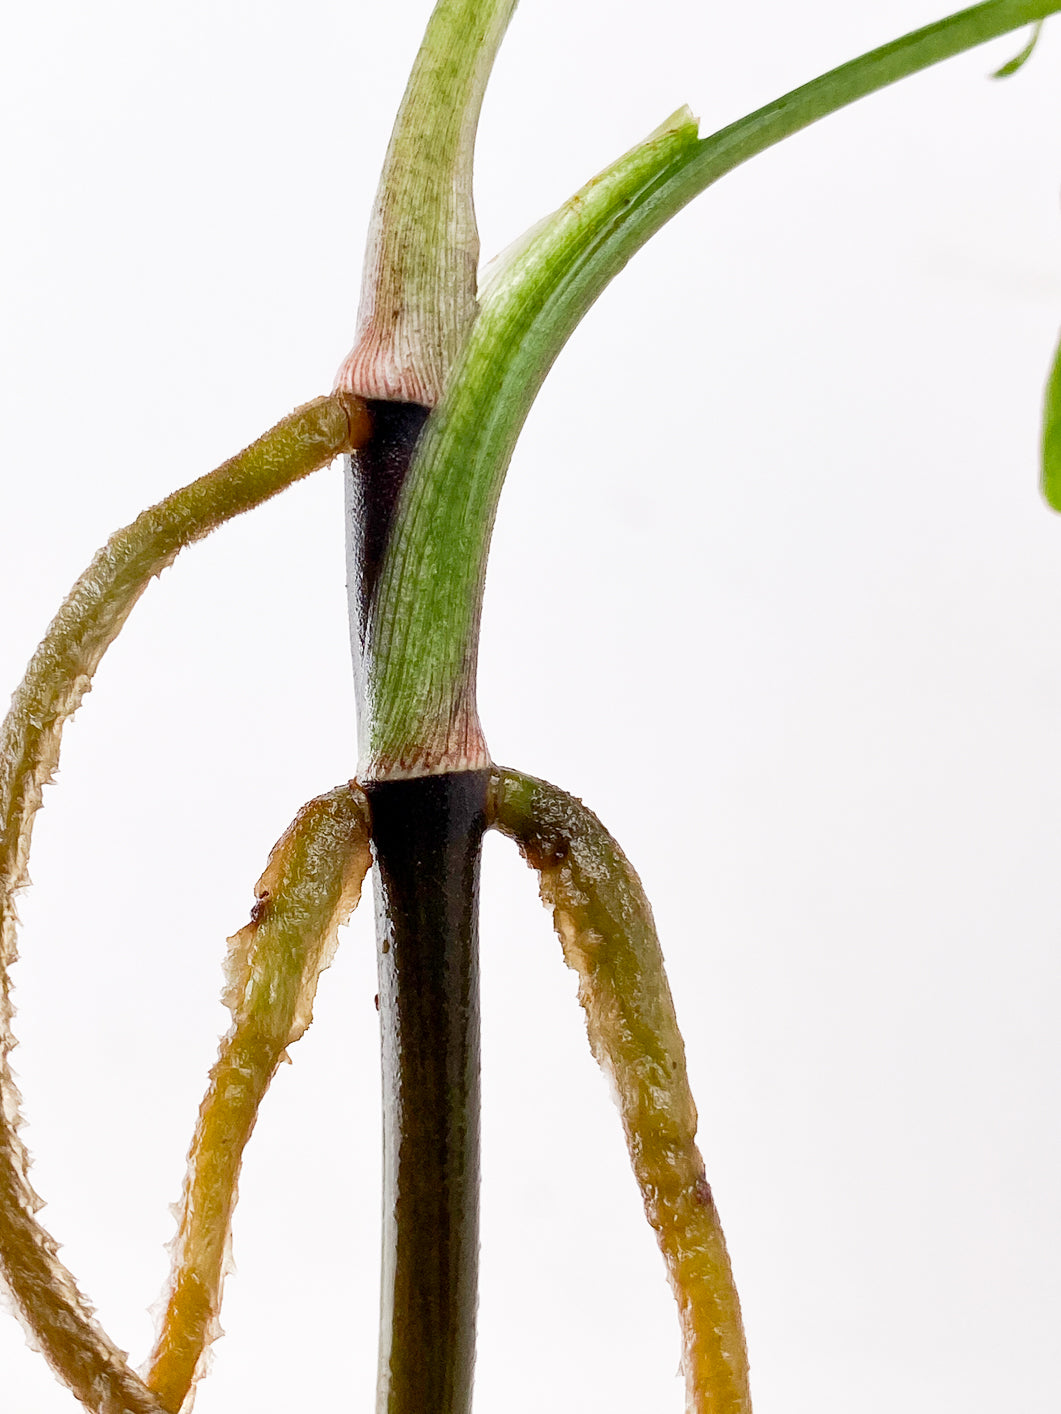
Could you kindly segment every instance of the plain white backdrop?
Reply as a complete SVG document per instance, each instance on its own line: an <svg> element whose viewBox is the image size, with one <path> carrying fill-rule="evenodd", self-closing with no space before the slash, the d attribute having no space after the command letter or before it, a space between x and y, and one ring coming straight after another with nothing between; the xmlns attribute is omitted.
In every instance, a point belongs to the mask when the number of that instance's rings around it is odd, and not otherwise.
<svg viewBox="0 0 1061 1414"><path fill-rule="evenodd" d="M480 707L494 757L577 792L619 837L654 901L701 1115L701 1141L743 1294L758 1414L1052 1413L1058 1406L1061 916L1061 530L1035 489L1040 394L1061 317L1061 21L1022 74L1004 85L986 79L1024 40L1010 37L835 116L732 175L673 223L606 292L559 361L532 414L503 495L487 586ZM4 159L0 680L11 687L68 586L109 532L327 387L351 337L365 225L392 117L428 11L427 0L55 4L8 7L0 72ZM17 976L20 1074L44 1215L113 1337L143 1359L198 1096L226 1017L218 1002L223 938L243 923L269 847L304 800L352 774L356 762L345 612L339 465L185 553L139 605L67 736L60 776L39 819ZM530 876L505 840L487 841L483 884L484 1186L477 1410L639 1413L681 1409L677 1325L604 1082L590 1059L574 989ZM198 1414L372 1408L378 1295L379 1107L371 909L362 908L320 990L316 1023L274 1085L246 1159L220 1343ZM476 194L486 258L686 101L710 131L846 58L944 13L938 0L714 6L688 0L523 0L482 112ZM74 1414L74 1403L7 1320L0 1324L0 1387L11 1414Z"/></svg>

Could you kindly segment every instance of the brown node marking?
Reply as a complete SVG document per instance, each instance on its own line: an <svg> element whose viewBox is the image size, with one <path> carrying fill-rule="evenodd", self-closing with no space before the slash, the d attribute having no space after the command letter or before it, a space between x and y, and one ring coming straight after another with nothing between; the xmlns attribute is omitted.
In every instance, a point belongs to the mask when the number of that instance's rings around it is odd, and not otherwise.
<svg viewBox="0 0 1061 1414"><path fill-rule="evenodd" d="M336 393L347 419L348 429L347 443L350 450L355 450L365 445L371 438L373 431L373 421L370 409L365 399L341 389Z"/></svg>

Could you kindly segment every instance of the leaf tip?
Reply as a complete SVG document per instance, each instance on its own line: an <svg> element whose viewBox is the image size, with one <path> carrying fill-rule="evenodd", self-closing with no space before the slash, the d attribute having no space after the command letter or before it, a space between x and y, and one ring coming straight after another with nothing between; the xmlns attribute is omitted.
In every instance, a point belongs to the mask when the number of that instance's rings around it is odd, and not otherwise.
<svg viewBox="0 0 1061 1414"><path fill-rule="evenodd" d="M1027 62L1037 46L1042 30L1044 22L1041 18L1034 24L1030 38L1022 50L989 76L994 79L1005 79L1017 73Z"/></svg>

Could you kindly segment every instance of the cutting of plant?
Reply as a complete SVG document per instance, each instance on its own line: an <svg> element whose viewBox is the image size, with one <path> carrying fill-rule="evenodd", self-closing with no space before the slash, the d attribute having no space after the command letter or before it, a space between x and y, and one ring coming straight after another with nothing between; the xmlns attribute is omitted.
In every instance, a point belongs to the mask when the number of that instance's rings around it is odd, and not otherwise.
<svg viewBox="0 0 1061 1414"><path fill-rule="evenodd" d="M738 1287L703 1147L678 1016L689 1034L699 1023L671 993L652 911L637 872L605 824L574 792L493 759L477 699L480 632L491 540L507 471L525 423L550 369L614 277L687 205L756 157L862 99L1002 36L1013 35L1014 55L994 76L1018 83L1059 0L986 0L833 68L713 133L682 105L488 262L481 261L473 191L475 143L484 95L517 0L436 0L395 121L368 228L356 326L331 391L299 406L242 451L145 510L100 548L54 616L13 695L0 744L0 1273L28 1339L84 1409L100 1414L180 1414L191 1407L219 1333L242 1163L271 1083L312 1023L319 981L371 874L375 901L383 1113L383 1211L377 1410L382 1414L467 1414L472 1405L479 1295L480 1109L479 893L483 838L492 831L512 842L532 871L578 989L592 1055L608 1076L640 1199L677 1307L686 1408L692 1414L751 1414L752 1382ZM254 887L249 920L227 940L222 995L231 1018L205 1087L190 1145L153 1349L138 1367L105 1328L40 1216L13 1067L17 899L28 883L34 821L59 762L64 730L147 587L189 547L342 458L354 707L348 780L323 781L274 846ZM1061 348L1048 374L1040 439L1042 492L1061 511ZM268 691L271 662L247 692ZM352 290L337 292L337 321Z"/></svg>

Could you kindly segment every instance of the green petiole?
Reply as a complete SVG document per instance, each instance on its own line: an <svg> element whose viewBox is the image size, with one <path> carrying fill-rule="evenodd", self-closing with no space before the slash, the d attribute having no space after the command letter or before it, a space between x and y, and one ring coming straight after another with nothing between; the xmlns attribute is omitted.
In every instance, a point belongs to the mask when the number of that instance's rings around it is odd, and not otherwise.
<svg viewBox="0 0 1061 1414"><path fill-rule="evenodd" d="M357 333L354 346L337 375L336 387L369 399L403 401L432 407L438 402L476 314L476 280L480 249L472 195L474 140L487 80L517 0L441 0L432 13L397 116L381 175L367 242Z"/></svg>

